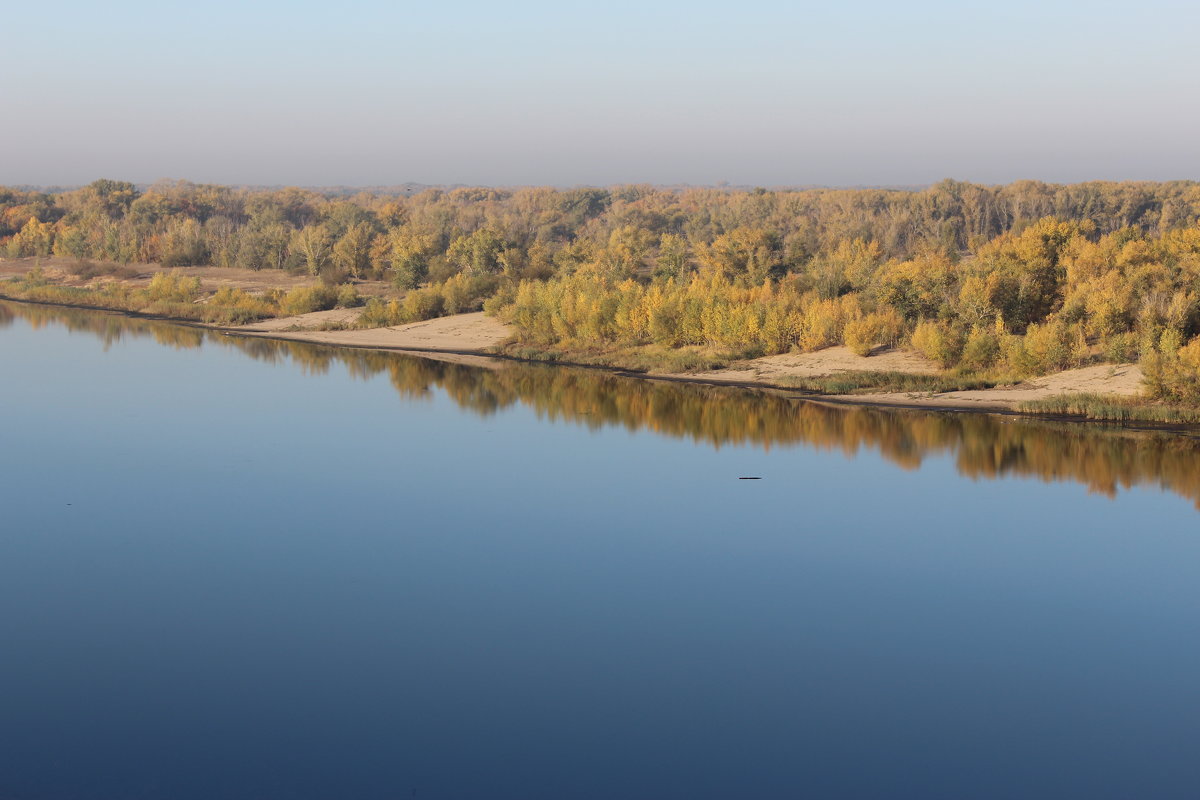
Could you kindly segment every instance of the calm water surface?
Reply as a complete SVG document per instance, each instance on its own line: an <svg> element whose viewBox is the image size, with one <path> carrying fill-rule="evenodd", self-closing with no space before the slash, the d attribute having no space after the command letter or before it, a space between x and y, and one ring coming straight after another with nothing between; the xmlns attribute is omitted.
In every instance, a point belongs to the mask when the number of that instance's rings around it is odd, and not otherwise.
<svg viewBox="0 0 1200 800"><path fill-rule="evenodd" d="M1200 455L1191 439L985 417L827 408L783 397L623 380L595 373L515 366L487 369L384 354L244 340L102 315L0 303L0 798L1194 798L1200 790Z"/></svg>

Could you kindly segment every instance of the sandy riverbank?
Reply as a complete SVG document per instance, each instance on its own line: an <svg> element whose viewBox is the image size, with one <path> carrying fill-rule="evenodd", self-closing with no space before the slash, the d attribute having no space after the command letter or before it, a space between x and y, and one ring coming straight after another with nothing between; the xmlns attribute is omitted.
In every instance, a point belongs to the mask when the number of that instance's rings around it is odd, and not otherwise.
<svg viewBox="0 0 1200 800"><path fill-rule="evenodd" d="M846 346L833 346L813 352L780 354L737 363L724 369L684 375L665 373L661 377L686 377L699 380L777 384L788 378L814 378L830 376L841 372L870 371L918 374L934 374L939 371L937 365L915 352L891 348L868 357L857 356Z"/></svg>
<svg viewBox="0 0 1200 800"><path fill-rule="evenodd" d="M1034 379L1015 386L999 386L991 389L934 393L906 392L829 396L832 401L881 405L969 410L1012 410L1021 403L1069 394L1096 394L1127 397L1133 397L1142 393L1143 372L1137 364L1105 364L1065 371Z"/></svg>
<svg viewBox="0 0 1200 800"><path fill-rule="evenodd" d="M1143 393L1143 373L1137 364L1104 364L1065 371L1029 380L1013 386L1000 386L984 390L940 392L898 392L824 396L833 402L946 409L1012 411L1021 403L1068 394L1095 394L1132 397ZM938 366L915 352L892 349L867 357L855 355L845 346L836 346L814 352L776 355L737 364L727 369L683 375L676 374L656 375L652 377L722 383L779 386L791 378L819 378L847 372L872 371L918 374L936 374Z"/></svg>
<svg viewBox="0 0 1200 800"><path fill-rule="evenodd" d="M331 323L351 323L358 318L359 309L336 309L291 317L280 318L224 330L243 335L258 336L340 346L369 347L418 351L440 351L459 354L483 354L507 340L514 332L511 327L481 312L467 313L385 328L338 330L317 330L319 326Z"/></svg>
<svg viewBox="0 0 1200 800"><path fill-rule="evenodd" d="M338 346L412 352L445 360L494 367L509 359L493 352L514 334L513 328L479 311L391 327L371 329L319 330L325 326L354 323L361 309L335 309L234 327L212 326L185 320L181 322L230 334ZM1142 392L1142 371L1134 364L1109 365L1105 364L1060 372L1014 385L982 390L942 392L906 392L813 396L830 402L943 410L1014 411L1020 403L1067 394L1096 394L1132 397ZM787 378L816 378L845 372L872 371L936 374L937 366L912 351L892 349L863 358L840 345L811 353L790 353L741 362L721 370L686 374L615 372L633 377L707 384L794 390L785 385Z"/></svg>

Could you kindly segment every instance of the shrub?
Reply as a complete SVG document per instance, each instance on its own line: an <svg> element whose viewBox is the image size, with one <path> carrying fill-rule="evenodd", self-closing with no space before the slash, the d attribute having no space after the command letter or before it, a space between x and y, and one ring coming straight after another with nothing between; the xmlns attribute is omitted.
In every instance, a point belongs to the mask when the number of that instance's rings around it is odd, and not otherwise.
<svg viewBox="0 0 1200 800"><path fill-rule="evenodd" d="M960 333L945 322L922 320L916 327L911 336L912 346L928 358L947 368L956 364L960 359L963 348L963 339Z"/></svg>
<svg viewBox="0 0 1200 800"><path fill-rule="evenodd" d="M445 310L445 299L440 287L430 287L425 289L413 291L408 294L401 305L401 318L391 324L412 322L435 318L442 315Z"/></svg>
<svg viewBox="0 0 1200 800"><path fill-rule="evenodd" d="M892 310L887 312L875 312L852 319L845 324L843 335L844 342L855 355L868 356L875 346L894 344L899 338L903 323L898 314Z"/></svg>
<svg viewBox="0 0 1200 800"><path fill-rule="evenodd" d="M226 325L238 325L251 323L275 315L278 311L278 305L265 297L252 295L240 289L223 287L214 294L203 307L203 320L212 323Z"/></svg>
<svg viewBox="0 0 1200 800"><path fill-rule="evenodd" d="M296 315L334 308L338 301L339 294L337 288L320 285L294 289L286 294L281 304L281 310L288 315Z"/></svg>
<svg viewBox="0 0 1200 800"><path fill-rule="evenodd" d="M378 298L372 297L366 303L364 309L359 318L359 326L367 328L385 327L392 324L392 320L395 314L398 314L398 304L394 301L390 304Z"/></svg>
<svg viewBox="0 0 1200 800"><path fill-rule="evenodd" d="M1054 319L1042 325L1029 324L1024 337L1007 337L1002 346L1006 363L1012 370L1025 375L1043 374L1077 365L1086 357L1086 341L1082 336L1082 329L1078 326L1068 326L1060 320Z"/></svg>
<svg viewBox="0 0 1200 800"><path fill-rule="evenodd" d="M1153 396L1193 404L1200 404L1200 337L1195 337L1182 347L1176 347L1179 337L1177 331L1169 329L1162 335L1159 347L1151 350L1143 356L1142 365L1148 390Z"/></svg>
<svg viewBox="0 0 1200 800"><path fill-rule="evenodd" d="M177 271L169 272L156 272L152 277L147 290L149 300L158 302L179 303L194 302L200 290L200 279L194 277L190 278L180 275Z"/></svg>
<svg viewBox="0 0 1200 800"><path fill-rule="evenodd" d="M343 308L353 308L362 305L363 301L355 286L351 284L344 284L339 288L336 301L337 306Z"/></svg>
<svg viewBox="0 0 1200 800"><path fill-rule="evenodd" d="M1000 345L998 337L993 331L986 328L976 327L971 332L965 342L959 364L963 369L972 370L983 370L993 366L1000 354Z"/></svg>
<svg viewBox="0 0 1200 800"><path fill-rule="evenodd" d="M1102 343L1104 361L1122 363L1135 361L1138 357L1139 351L1139 344L1138 339L1133 333L1125 332L1106 337Z"/></svg>

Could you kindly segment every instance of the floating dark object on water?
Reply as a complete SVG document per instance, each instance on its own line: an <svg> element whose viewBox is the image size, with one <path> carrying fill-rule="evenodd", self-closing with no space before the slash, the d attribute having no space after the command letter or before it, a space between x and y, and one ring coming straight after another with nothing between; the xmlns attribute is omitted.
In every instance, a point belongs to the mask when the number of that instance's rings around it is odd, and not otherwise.
<svg viewBox="0 0 1200 800"><path fill-rule="evenodd" d="M757 476L746 476L744 477L740 477L737 479L742 480L762 480L762 478Z"/></svg>

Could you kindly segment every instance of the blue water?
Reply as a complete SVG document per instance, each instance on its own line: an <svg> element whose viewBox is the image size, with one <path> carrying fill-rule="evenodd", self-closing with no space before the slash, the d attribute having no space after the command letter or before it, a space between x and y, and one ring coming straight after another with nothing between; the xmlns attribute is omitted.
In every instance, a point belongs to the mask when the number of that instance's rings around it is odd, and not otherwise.
<svg viewBox="0 0 1200 800"><path fill-rule="evenodd" d="M249 345L109 317L8 306L0 330L0 798L1194 798L1200 786L1200 517L1188 475L1200 477L1200 461L1186 442L1038 423L964 421L923 414L794 409L802 402L673 387L646 400L642 384L582 373L568 400L554 371L516 366L495 372L383 355L371 370L334 351ZM964 453L1005 451L993 476ZM1060 467L1033 466L1041 449L1062 453ZM1112 487L1096 476L1134 463ZM699 423L680 404L717 417Z"/></svg>

